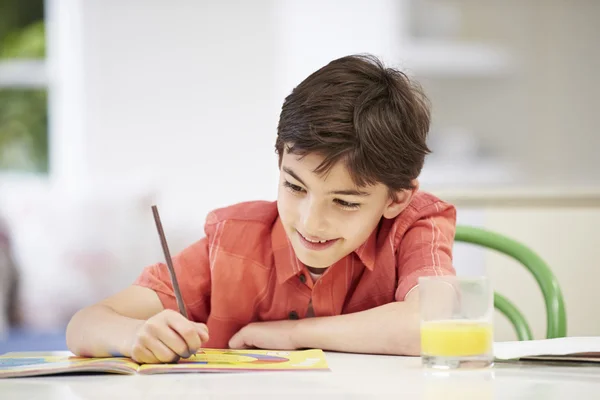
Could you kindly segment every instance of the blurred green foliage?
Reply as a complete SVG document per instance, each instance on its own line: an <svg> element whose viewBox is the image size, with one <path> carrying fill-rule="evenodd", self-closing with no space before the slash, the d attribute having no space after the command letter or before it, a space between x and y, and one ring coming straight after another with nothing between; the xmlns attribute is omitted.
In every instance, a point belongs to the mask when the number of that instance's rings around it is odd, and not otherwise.
<svg viewBox="0 0 600 400"><path fill-rule="evenodd" d="M41 172L47 172L48 166L47 104L47 91L38 89L2 89L0 93L0 169L9 170L19 170Z"/></svg>
<svg viewBox="0 0 600 400"><path fill-rule="evenodd" d="M0 47L0 58L6 59L9 58L18 58L37 59L45 57L45 33L43 21L38 21L18 30L9 32L2 40L2 47Z"/></svg>
<svg viewBox="0 0 600 400"><path fill-rule="evenodd" d="M0 170L16 170L42 172L48 172L48 157L47 90L39 89L12 87L0 88ZM45 55L44 4L43 0L0 0L0 62L12 59L43 59Z"/></svg>

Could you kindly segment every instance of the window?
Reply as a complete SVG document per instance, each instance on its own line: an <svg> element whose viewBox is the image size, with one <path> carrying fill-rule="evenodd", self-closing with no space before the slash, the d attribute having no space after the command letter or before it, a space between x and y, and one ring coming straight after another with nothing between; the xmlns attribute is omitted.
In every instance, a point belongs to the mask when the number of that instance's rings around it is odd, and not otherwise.
<svg viewBox="0 0 600 400"><path fill-rule="evenodd" d="M20 171L48 173L48 121L47 94L44 63L45 53L44 0L0 0L0 172L11 171Z"/></svg>

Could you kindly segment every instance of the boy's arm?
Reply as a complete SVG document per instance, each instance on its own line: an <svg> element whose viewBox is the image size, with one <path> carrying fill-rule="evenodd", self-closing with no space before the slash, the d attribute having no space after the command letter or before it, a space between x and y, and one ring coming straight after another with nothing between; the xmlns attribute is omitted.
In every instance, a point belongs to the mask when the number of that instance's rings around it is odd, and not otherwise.
<svg viewBox="0 0 600 400"><path fill-rule="evenodd" d="M173 352L182 355L187 351L174 334L179 334L191 347L197 347L198 339L193 328L204 338L205 326L193 325L187 319L176 312L178 309L168 270L165 264L157 264L145 269L134 285L94 305L82 309L73 316L67 328L66 335L68 348L74 353L81 356L102 357L118 355L139 359L152 360L170 359ZM208 310L206 297L210 290L210 273L208 251L208 239L204 238L184 250L172 259L184 301L187 305L190 321L206 321ZM136 353L140 338L148 342L148 347L156 349L159 354L142 356ZM146 348L140 351L147 353ZM171 343L178 349L173 349ZM166 344L166 349L161 343Z"/></svg>
<svg viewBox="0 0 600 400"><path fill-rule="evenodd" d="M410 355L418 355L420 351L420 329L418 291L412 291L405 301L391 303L360 312L336 316L312 318L297 321L297 326L293 329L292 340L296 348L319 348L334 351L375 354Z"/></svg>
<svg viewBox="0 0 600 400"><path fill-rule="evenodd" d="M252 323L243 328L231 338L229 344L230 348L249 348L278 349L318 348L326 350L357 353L405 355L418 355L420 350L419 327L418 291L412 291L404 301L391 303L364 311L336 316L318 317L295 320L260 322Z"/></svg>
<svg viewBox="0 0 600 400"><path fill-rule="evenodd" d="M75 354L83 356L106 357L119 355L131 357L132 341L137 331L146 320L164 310L163 306L157 294L151 289L144 287L133 285L103 301L78 311L72 318L67 327L66 338L68 348Z"/></svg>
<svg viewBox="0 0 600 400"><path fill-rule="evenodd" d="M327 350L361 353L407 355L418 355L420 351L420 325L419 298L417 286L419 276L444 275L454 275L455 271L452 264L452 249L455 231L455 208L440 201L429 206L403 236L397 255L398 283L394 302L371 309L355 313L336 316L310 318L294 321L261 322L249 325L233 337L230 343L231 347L294 348L319 348Z"/></svg>

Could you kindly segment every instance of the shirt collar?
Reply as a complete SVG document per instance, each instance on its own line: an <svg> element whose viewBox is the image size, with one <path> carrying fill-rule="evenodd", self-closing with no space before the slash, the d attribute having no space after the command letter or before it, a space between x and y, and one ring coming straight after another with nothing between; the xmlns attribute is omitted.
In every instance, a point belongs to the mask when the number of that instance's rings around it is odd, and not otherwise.
<svg viewBox="0 0 600 400"><path fill-rule="evenodd" d="M376 227L364 243L356 249L354 253L358 256L367 269L372 271L375 265L376 253L376 243L378 227Z"/></svg>
<svg viewBox="0 0 600 400"><path fill-rule="evenodd" d="M297 258L280 219L279 216L276 220L271 233L271 242L278 282L281 284L302 271L302 265Z"/></svg>

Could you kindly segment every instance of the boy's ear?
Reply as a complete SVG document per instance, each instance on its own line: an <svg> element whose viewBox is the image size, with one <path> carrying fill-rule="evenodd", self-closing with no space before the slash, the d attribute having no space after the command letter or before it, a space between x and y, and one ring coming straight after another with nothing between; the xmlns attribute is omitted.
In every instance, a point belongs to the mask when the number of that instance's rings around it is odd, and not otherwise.
<svg viewBox="0 0 600 400"><path fill-rule="evenodd" d="M419 188L419 183L416 179L412 181L413 189L406 190L402 190L395 192L395 198L390 199L383 213L383 217L387 219L392 219L398 216L408 205Z"/></svg>

